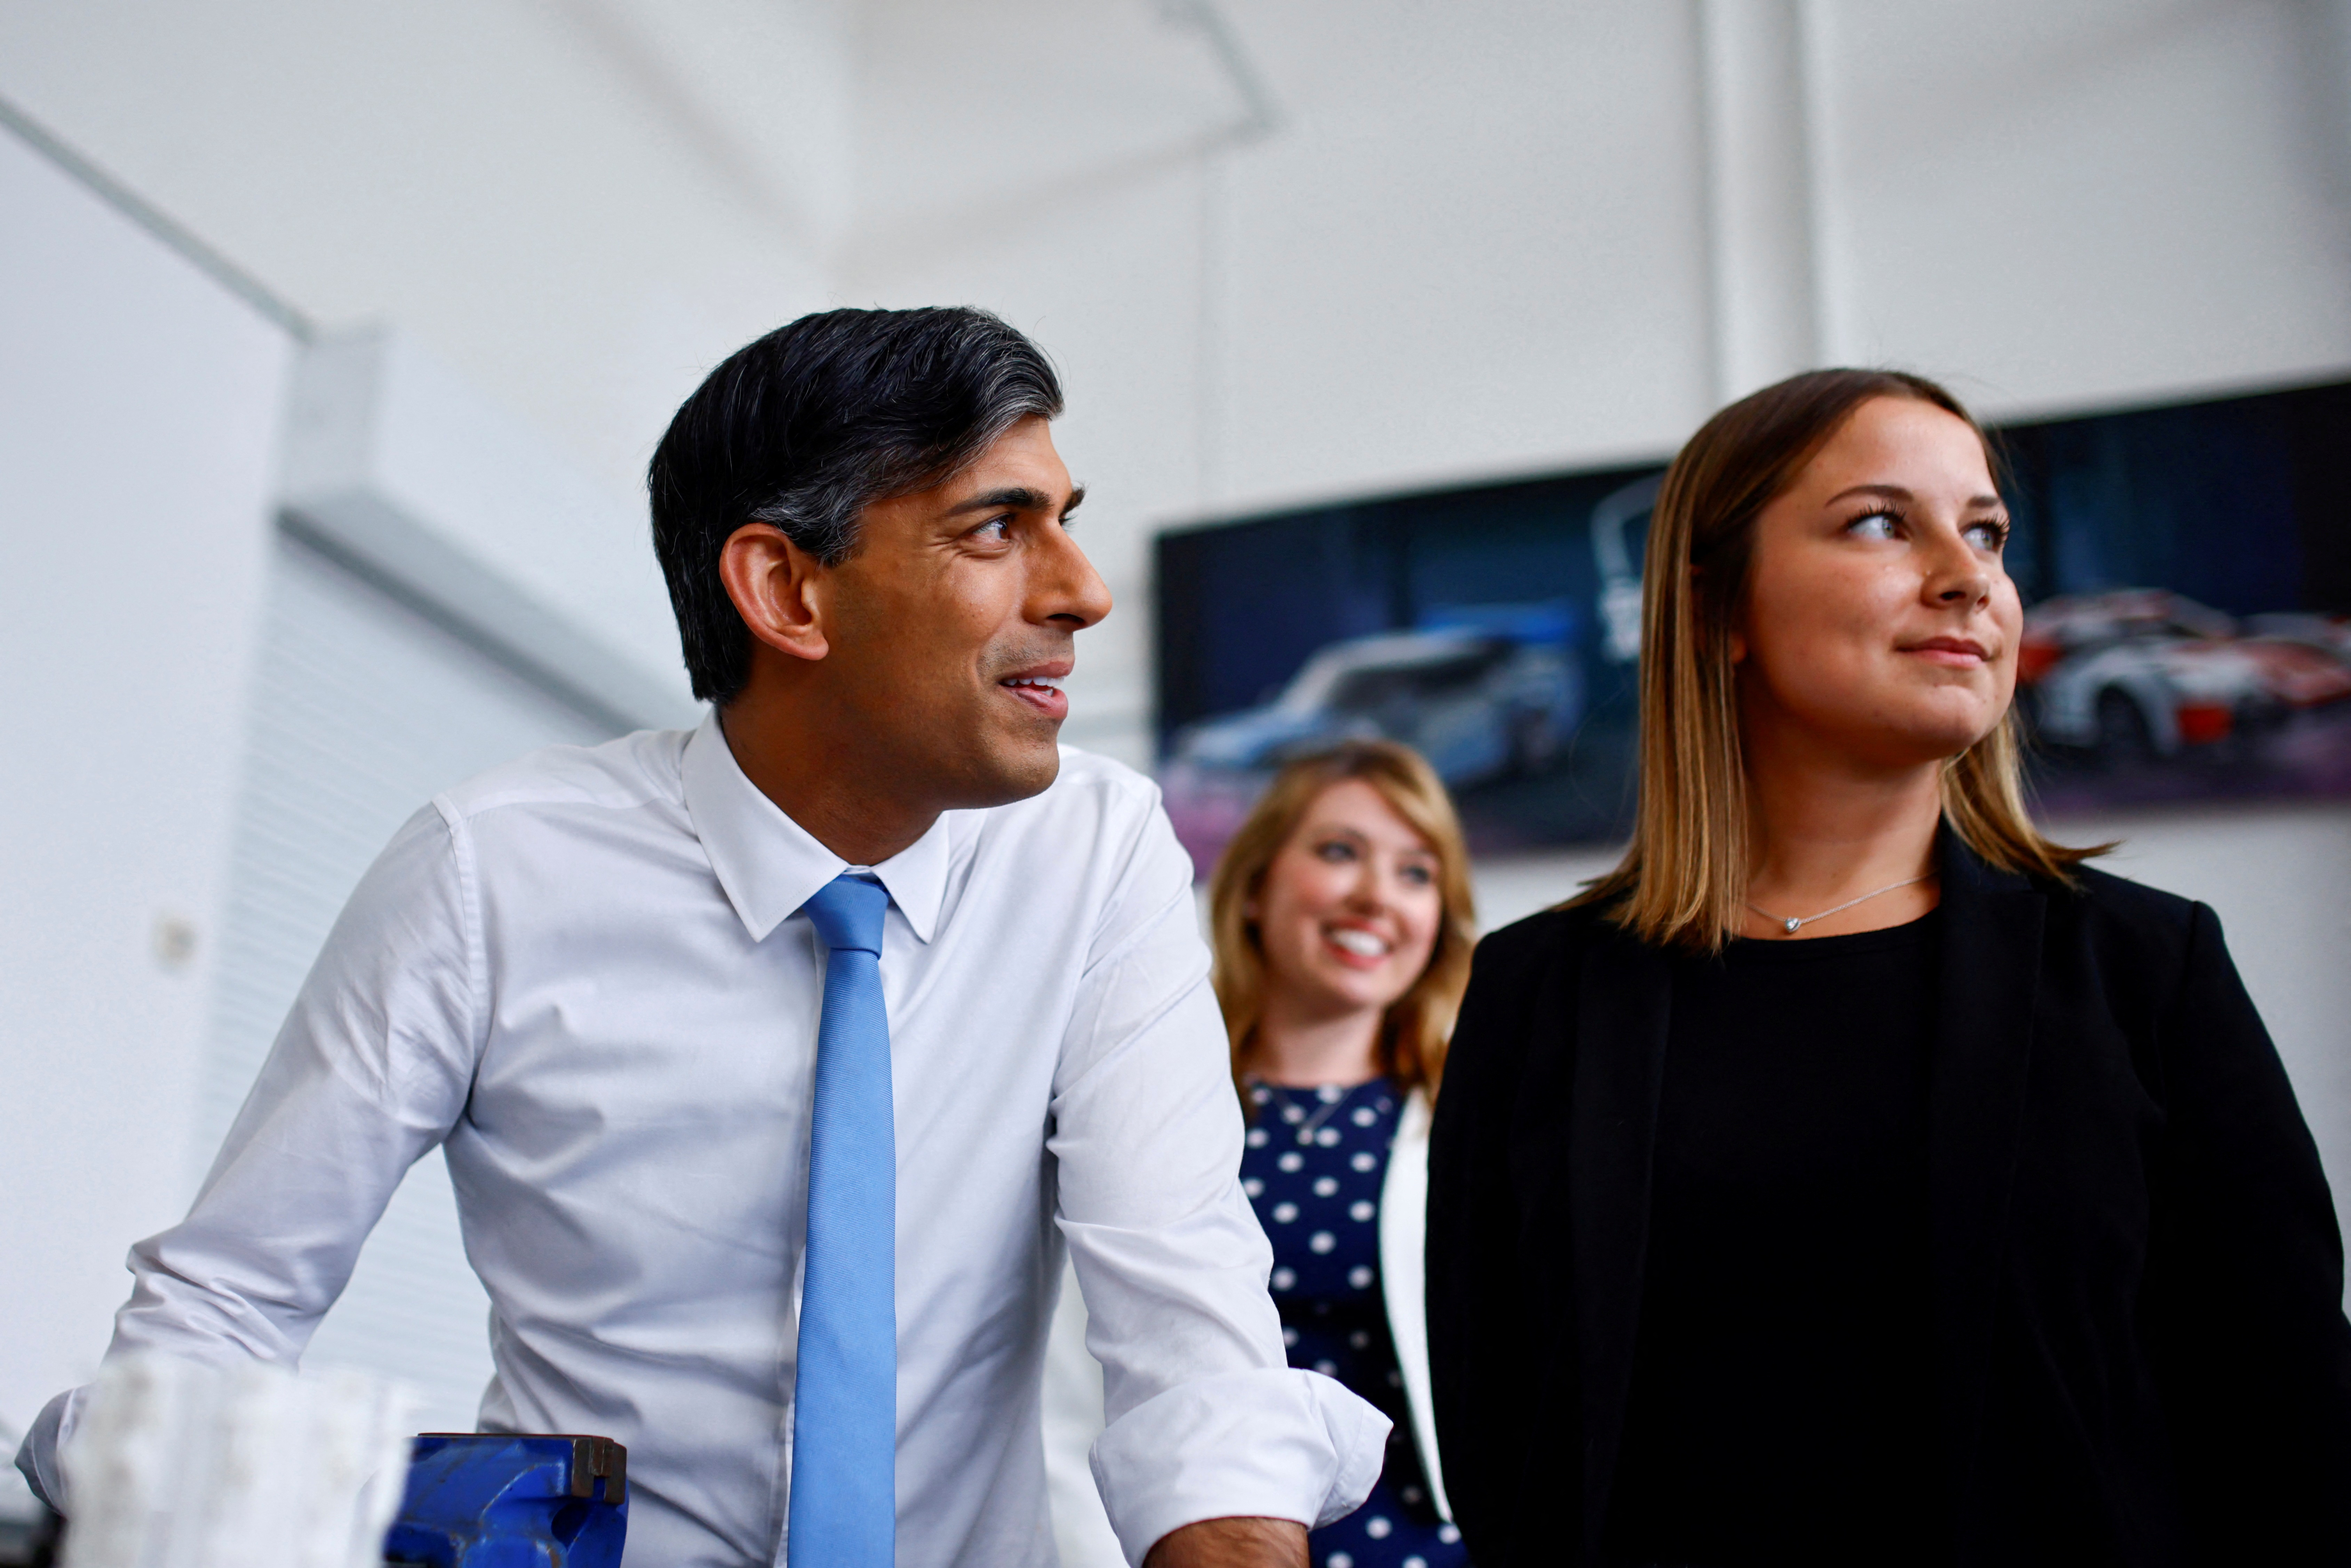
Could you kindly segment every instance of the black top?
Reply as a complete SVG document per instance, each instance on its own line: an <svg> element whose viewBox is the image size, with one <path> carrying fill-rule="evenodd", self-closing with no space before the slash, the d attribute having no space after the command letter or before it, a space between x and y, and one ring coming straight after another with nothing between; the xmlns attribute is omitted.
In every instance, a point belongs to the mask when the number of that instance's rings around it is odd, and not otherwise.
<svg viewBox="0 0 2351 1568"><path fill-rule="evenodd" d="M1733 941L1720 956L1675 960L1654 1159L1648 1249L1622 1458L1604 1538L1606 1556L1624 1563L1914 1562L1931 1555L1935 1520L1930 1300L1927 1240L1927 1100L1939 920L1934 915L1889 930L1798 941Z"/></svg>
<svg viewBox="0 0 2351 1568"><path fill-rule="evenodd" d="M1934 1479L1950 1562L1982 1565L2351 1563L2351 1328L2343 1316L2343 1241L2314 1142L2210 909L2088 869L2071 885L1993 870L1946 831L1926 1111L1926 1205ZM1480 1568L1597 1563L1622 1454L1646 1280L1653 1169L1671 1030L1673 962L1588 907L1543 913L1480 942L1437 1106L1430 1156L1428 1301L1436 1421L1453 1512Z"/></svg>

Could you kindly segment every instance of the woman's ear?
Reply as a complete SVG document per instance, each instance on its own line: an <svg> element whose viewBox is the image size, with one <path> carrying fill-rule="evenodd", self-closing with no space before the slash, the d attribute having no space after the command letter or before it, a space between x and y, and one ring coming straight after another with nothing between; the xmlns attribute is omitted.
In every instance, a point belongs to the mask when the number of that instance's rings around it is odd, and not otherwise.
<svg viewBox="0 0 2351 1568"><path fill-rule="evenodd" d="M1734 622L1724 632L1729 661L1734 666L1744 662L1748 654L1748 643L1742 629ZM1704 576L1702 569L1693 564L1689 570L1692 591L1692 608L1695 614L1703 601L1702 586Z"/></svg>

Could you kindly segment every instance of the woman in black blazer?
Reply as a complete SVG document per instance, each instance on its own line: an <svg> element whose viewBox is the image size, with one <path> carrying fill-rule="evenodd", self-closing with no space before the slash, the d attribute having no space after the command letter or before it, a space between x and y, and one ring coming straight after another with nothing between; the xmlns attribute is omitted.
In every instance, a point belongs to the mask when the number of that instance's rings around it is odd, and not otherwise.
<svg viewBox="0 0 2351 1568"><path fill-rule="evenodd" d="M1433 1132L1427 1287L1437 1429L1457 1521L1479 1563L2351 1563L2351 1354L2339 1230L2312 1139L2210 909L2095 872L2033 831L2022 807L2011 706L2021 608L1999 559L2007 528L1981 432L1943 389L1909 376L1838 370L1801 375L1723 411L1676 458L1652 521L1644 619L1642 782L1635 841L1620 868L1572 904L1489 936L1479 948Z"/></svg>

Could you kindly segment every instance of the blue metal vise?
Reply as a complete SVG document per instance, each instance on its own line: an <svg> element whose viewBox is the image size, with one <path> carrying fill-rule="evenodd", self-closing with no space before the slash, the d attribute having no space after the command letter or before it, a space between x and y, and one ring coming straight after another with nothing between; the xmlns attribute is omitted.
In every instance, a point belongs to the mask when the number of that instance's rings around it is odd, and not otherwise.
<svg viewBox="0 0 2351 1568"><path fill-rule="evenodd" d="M627 1523L626 1449L615 1441L601 1437L482 1434L425 1434L415 1437L404 1502L385 1542L388 1563L447 1568L619 1568Z"/></svg>

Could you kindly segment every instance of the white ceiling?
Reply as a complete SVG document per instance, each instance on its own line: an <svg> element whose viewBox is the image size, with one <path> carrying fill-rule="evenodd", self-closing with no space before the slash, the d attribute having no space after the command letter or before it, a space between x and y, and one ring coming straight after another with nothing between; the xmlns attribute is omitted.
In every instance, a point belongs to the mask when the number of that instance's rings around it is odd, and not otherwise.
<svg viewBox="0 0 2351 1568"><path fill-rule="evenodd" d="M1246 120L1249 107L1202 33L1174 19L1153 0L1050 0L1012 7L979 5L966 0L871 0L857 12L853 47L859 76L855 105L856 212L860 247L905 245L1008 210L1035 211L1195 155L1203 142Z"/></svg>

